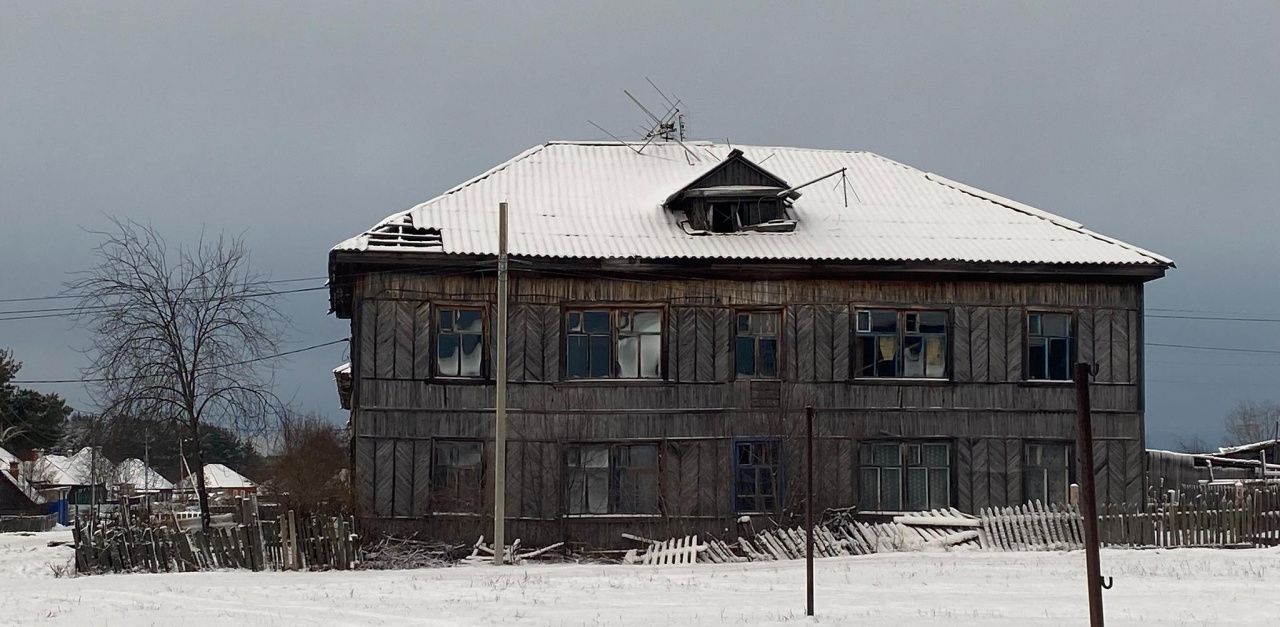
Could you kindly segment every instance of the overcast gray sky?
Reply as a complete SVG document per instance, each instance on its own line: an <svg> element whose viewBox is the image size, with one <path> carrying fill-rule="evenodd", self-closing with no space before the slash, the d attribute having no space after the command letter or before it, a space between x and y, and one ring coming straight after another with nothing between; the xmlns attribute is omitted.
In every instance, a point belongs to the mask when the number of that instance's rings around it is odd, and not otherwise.
<svg viewBox="0 0 1280 627"><path fill-rule="evenodd" d="M625 87L655 100L645 76L686 100L692 136L745 143L865 149L1046 209L1174 258L1180 268L1148 286L1147 307L1280 318L1277 192L1280 145L1280 3L876 3L260 3L16 3L0 0L0 298L54 295L69 273L91 264L92 235L113 214L152 223L174 240L191 238L202 228L243 234L257 265L277 279L324 275L328 247L543 140L601 137L587 119L624 133L643 121L621 92ZM1172 446L1180 434L1219 439L1222 415L1240 399L1279 399L1280 355L1151 348L1148 352L1148 433L1150 446ZM84 334L57 318L0 321L0 341L26 362L22 378L76 377ZM1149 318L1147 341L1280 351L1280 324ZM345 359L345 347L301 354L281 367L281 394L341 421L329 369ZM288 346L304 346L347 336L347 324L328 315L324 291L286 296L282 304L295 325ZM87 397L77 385L46 386L82 407ZM58 302L0 303L0 311L56 306Z"/></svg>

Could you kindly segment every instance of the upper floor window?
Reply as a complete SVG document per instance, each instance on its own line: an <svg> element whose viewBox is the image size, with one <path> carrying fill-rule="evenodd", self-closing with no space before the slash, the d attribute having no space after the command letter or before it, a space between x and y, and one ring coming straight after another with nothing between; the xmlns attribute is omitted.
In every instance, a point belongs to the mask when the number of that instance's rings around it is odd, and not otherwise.
<svg viewBox="0 0 1280 627"><path fill-rule="evenodd" d="M734 441L734 469L735 473L734 502L735 512L774 512L779 504L779 485L781 477L781 441L777 439L758 439Z"/></svg>
<svg viewBox="0 0 1280 627"><path fill-rule="evenodd" d="M657 495L657 445L651 444L611 445L610 444L570 446L567 451L567 493L569 514L658 514Z"/></svg>
<svg viewBox="0 0 1280 627"><path fill-rule="evenodd" d="M447 306L437 308L436 357L436 372L440 377L481 377L483 361L483 309Z"/></svg>
<svg viewBox="0 0 1280 627"><path fill-rule="evenodd" d="M786 218L786 214L782 206L782 201L775 197L762 194L756 197L707 199L706 204L706 229L714 233L731 233L746 230L761 224Z"/></svg>
<svg viewBox="0 0 1280 627"><path fill-rule="evenodd" d="M572 310L567 313L566 338L566 378L573 379L613 378L638 379L655 379L661 376L660 366L662 349L662 311L654 309L603 309L599 310Z"/></svg>
<svg viewBox="0 0 1280 627"><path fill-rule="evenodd" d="M1031 380L1044 380L1065 381L1071 379L1071 366L1074 350L1073 319L1069 313L1028 312L1027 317L1027 377Z"/></svg>
<svg viewBox="0 0 1280 627"><path fill-rule="evenodd" d="M871 511L899 511L905 509L910 511L951 507L950 446L948 442L909 442L891 441L862 443L860 451L860 490L859 509Z"/></svg>
<svg viewBox="0 0 1280 627"><path fill-rule="evenodd" d="M940 311L929 311L873 309L864 309L856 311L856 377L946 378L947 374L947 313Z"/></svg>
<svg viewBox="0 0 1280 627"><path fill-rule="evenodd" d="M778 333L780 313L775 311L754 311L752 312L738 312L736 316L736 338L735 351L736 373L738 377L753 378L777 378Z"/></svg>
<svg viewBox="0 0 1280 627"><path fill-rule="evenodd" d="M1064 504L1068 502L1068 488L1071 482L1071 444L1064 442L1033 442L1025 444L1023 477L1024 487L1024 497L1026 501L1038 501L1048 504Z"/></svg>

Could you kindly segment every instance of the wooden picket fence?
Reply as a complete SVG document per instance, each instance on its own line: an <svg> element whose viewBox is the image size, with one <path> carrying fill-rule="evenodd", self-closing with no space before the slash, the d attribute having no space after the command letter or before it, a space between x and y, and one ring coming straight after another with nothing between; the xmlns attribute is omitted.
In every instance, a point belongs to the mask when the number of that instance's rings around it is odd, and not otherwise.
<svg viewBox="0 0 1280 627"><path fill-rule="evenodd" d="M1220 491L1193 491L1172 501L1148 503L1145 509L1133 504L1108 504L1098 509L1099 542L1104 546L1123 547L1183 547L1280 546L1280 488L1266 487L1244 490ZM980 511L980 543L986 549L999 551L1018 550L1077 549L1083 546L1083 522L1078 508L1070 505L1046 505L1036 502L1012 508L987 508Z"/></svg>
<svg viewBox="0 0 1280 627"><path fill-rule="evenodd" d="M275 520L255 520L212 527L207 533L198 528L184 530L182 525L159 524L153 521L105 521L92 530L78 519L73 530L76 568L79 573L128 572L185 572L226 568L255 570L342 570L352 568L359 560L354 518L347 516L314 516L299 518L291 511Z"/></svg>

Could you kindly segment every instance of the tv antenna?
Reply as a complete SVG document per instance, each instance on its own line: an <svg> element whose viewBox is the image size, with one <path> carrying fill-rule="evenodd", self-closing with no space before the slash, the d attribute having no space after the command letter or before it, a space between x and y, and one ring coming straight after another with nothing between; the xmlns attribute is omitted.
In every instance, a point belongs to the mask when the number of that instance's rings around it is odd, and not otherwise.
<svg viewBox="0 0 1280 627"><path fill-rule="evenodd" d="M661 116L658 115L630 92L624 89L624 93L644 114L648 119L637 131L638 135L644 139L643 143L638 147L624 141L614 134L588 119L590 124L639 154L643 154L644 149L656 140L677 143L684 149L688 162L701 161L701 157L688 147L684 142L686 138L685 116L681 108L682 102L678 97L669 96L646 76L645 81L664 99L667 107Z"/></svg>

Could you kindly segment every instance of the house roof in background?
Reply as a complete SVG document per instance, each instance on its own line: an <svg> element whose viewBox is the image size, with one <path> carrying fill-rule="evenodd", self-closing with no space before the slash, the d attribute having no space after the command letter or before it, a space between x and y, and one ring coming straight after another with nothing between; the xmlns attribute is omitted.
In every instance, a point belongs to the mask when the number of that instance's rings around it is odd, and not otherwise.
<svg viewBox="0 0 1280 627"><path fill-rule="evenodd" d="M231 489L256 487L256 483L224 465L215 463L204 465L204 477L207 489ZM196 484L194 473L182 480L181 485L182 489L194 489Z"/></svg>
<svg viewBox="0 0 1280 627"><path fill-rule="evenodd" d="M1173 266L1171 259L1089 230L1077 222L907 166L869 152L684 142L655 142L637 154L634 146L613 142L551 142L532 148L427 202L388 217L366 232L338 244L334 250L489 255L497 253L497 204L509 201L509 251L516 256L568 258L663 258L813 261L830 260L1141 266L1160 268ZM666 198L720 164L735 147L753 162L794 185L846 168L848 186L837 176L804 188L790 211L798 225L794 232L693 235L681 227L682 214L663 207Z"/></svg>
<svg viewBox="0 0 1280 627"><path fill-rule="evenodd" d="M117 484L128 484L133 486L134 490L140 492L170 490L174 488L173 484L152 468L148 466L141 460L129 457L116 466L115 480Z"/></svg>

